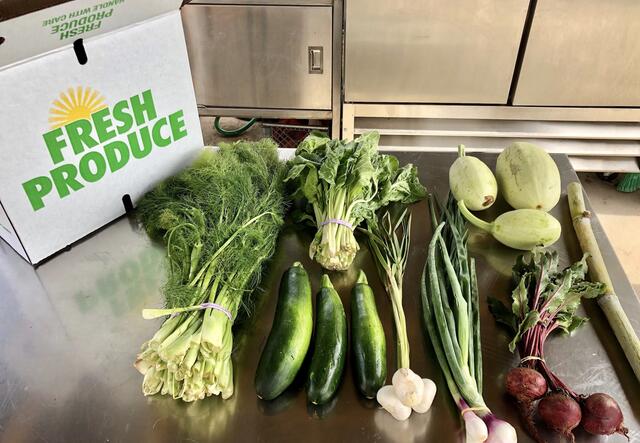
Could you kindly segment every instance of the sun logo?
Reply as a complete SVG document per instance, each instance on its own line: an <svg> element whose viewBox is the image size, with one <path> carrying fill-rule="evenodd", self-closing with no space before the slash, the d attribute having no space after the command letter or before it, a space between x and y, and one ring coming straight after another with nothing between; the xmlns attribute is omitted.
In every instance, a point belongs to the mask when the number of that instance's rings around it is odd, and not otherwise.
<svg viewBox="0 0 640 443"><path fill-rule="evenodd" d="M104 101L104 97L97 91L89 87L79 86L75 88L70 88L65 92L60 93L59 98L52 101L52 106L49 110L50 115L49 120L52 129L61 127L71 122L81 119L90 119L91 114L107 106Z"/></svg>

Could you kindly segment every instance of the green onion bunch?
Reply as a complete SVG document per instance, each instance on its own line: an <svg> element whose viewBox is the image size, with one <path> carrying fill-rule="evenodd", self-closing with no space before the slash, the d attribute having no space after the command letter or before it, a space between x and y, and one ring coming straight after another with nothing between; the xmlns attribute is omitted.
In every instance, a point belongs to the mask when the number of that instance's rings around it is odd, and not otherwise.
<svg viewBox="0 0 640 443"><path fill-rule="evenodd" d="M474 259L468 255L467 242L468 233L464 219L454 198L450 195L440 221L437 216L436 202L433 196L429 198L431 217L434 230L428 249L428 255L421 282L421 289L424 323L451 395L460 411L465 424L466 442L515 443L517 439L515 429L508 423L496 417L485 403L482 392L482 361L479 310L479 297Z"/></svg>
<svg viewBox="0 0 640 443"><path fill-rule="evenodd" d="M367 227L364 231L368 237L368 243L380 278L383 282L388 296L392 304L397 343L397 368L410 368L410 351L406 324L406 320L402 303L403 299L403 280L409 252L411 223L411 213L407 205L393 204L380 210L378 216L367 220Z"/></svg>

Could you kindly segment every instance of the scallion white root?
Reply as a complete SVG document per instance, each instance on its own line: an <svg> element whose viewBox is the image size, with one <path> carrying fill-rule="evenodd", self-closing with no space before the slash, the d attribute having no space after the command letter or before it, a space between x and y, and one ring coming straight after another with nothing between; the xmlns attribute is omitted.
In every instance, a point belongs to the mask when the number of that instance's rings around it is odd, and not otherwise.
<svg viewBox="0 0 640 443"><path fill-rule="evenodd" d="M464 412L462 417L465 424L465 443L480 443L486 441L489 435L487 426L486 426L485 422L472 411Z"/></svg>
<svg viewBox="0 0 640 443"><path fill-rule="evenodd" d="M412 408L404 404L396 394L394 389L390 384L379 389L377 393L376 398L379 404L397 420L402 421L408 419L412 412Z"/></svg>
<svg viewBox="0 0 640 443"><path fill-rule="evenodd" d="M399 368L394 374L392 378L392 383L396 396L401 400L403 404L412 408L420 403L423 398L424 388L424 384L421 378L408 368Z"/></svg>
<svg viewBox="0 0 640 443"><path fill-rule="evenodd" d="M422 379L424 387L423 393L421 401L417 404L413 406L413 410L418 413L426 413L430 409L437 391L436 384L432 380L425 378Z"/></svg>

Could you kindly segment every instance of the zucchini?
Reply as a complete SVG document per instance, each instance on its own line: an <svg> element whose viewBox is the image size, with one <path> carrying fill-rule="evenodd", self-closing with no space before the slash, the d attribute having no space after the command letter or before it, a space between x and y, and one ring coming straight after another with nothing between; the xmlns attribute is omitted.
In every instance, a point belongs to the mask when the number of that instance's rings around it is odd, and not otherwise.
<svg viewBox="0 0 640 443"><path fill-rule="evenodd" d="M386 355L386 343L384 331L377 311L373 292L368 283L365 273L361 270L357 282L352 291L351 304L351 322L352 344L354 363L354 373L358 390L367 398L375 398L378 390L385 384L387 372Z"/></svg>
<svg viewBox="0 0 640 443"><path fill-rule="evenodd" d="M333 287L329 277L325 274L322 278L322 287L317 295L316 304L316 335L314 343L314 350L311 361L307 389L307 398L310 403L318 405L326 403L334 396L341 382L346 359L347 341L347 325L345 312L340 297Z"/></svg>
<svg viewBox="0 0 640 443"><path fill-rule="evenodd" d="M255 379L255 387L258 397L265 400L271 400L279 396L294 380L306 356L311 340L313 325L311 287L308 275L301 263L297 262L284 273L280 284L279 296L272 328L261 356L257 369Z"/></svg>

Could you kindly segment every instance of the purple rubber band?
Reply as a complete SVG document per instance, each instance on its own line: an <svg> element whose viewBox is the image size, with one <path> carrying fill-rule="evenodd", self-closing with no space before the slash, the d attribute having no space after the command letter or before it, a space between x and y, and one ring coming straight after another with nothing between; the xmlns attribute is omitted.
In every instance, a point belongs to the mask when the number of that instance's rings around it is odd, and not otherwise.
<svg viewBox="0 0 640 443"><path fill-rule="evenodd" d="M223 306L215 303L207 302L205 303L200 304L196 310L201 310L210 308L222 312L227 316L230 321L233 321L233 316L231 312ZM182 313L175 313L170 317L174 317Z"/></svg>
<svg viewBox="0 0 640 443"><path fill-rule="evenodd" d="M321 223L320 226L323 226L329 224L336 224L344 226L348 228L353 231L354 229L353 225L350 223L344 220L339 219L335 219L331 218L333 219L328 219Z"/></svg>

